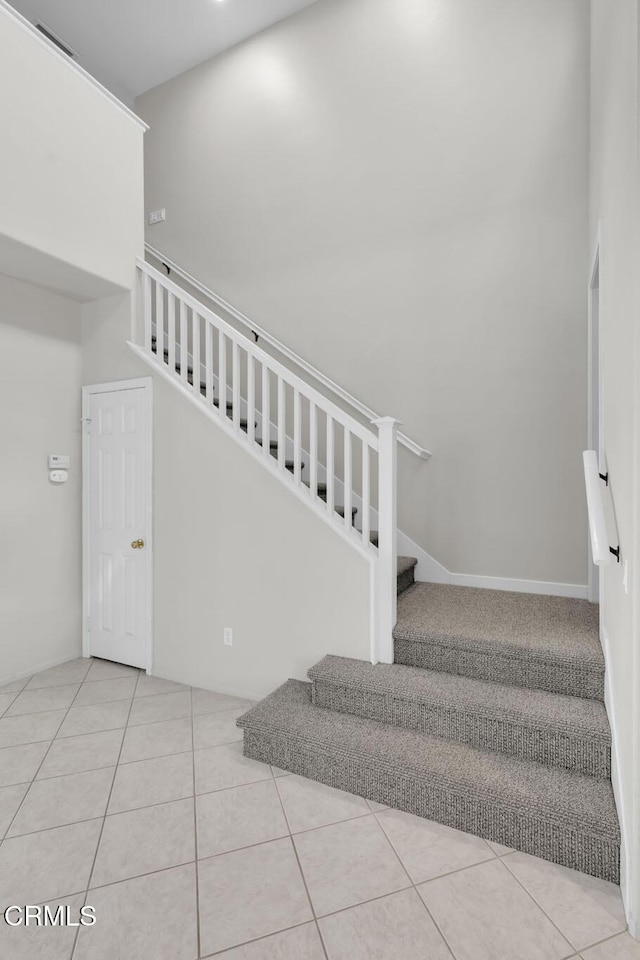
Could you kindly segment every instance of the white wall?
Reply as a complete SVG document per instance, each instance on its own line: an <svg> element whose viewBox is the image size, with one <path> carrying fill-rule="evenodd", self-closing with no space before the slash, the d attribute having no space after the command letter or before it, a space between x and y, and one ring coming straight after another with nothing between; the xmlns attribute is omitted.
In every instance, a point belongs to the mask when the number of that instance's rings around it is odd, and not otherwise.
<svg viewBox="0 0 640 960"><path fill-rule="evenodd" d="M277 480L160 377L154 377L154 468L153 499L154 561L154 673L177 681L248 697L261 697L290 677L305 679L307 669L328 652L364 659L369 657L369 562L332 531ZM150 374L149 368L129 350L130 305L127 297L116 297L83 306L83 383L95 383ZM223 645L223 627L234 627L235 640L232 649Z"/></svg>
<svg viewBox="0 0 640 960"><path fill-rule="evenodd" d="M603 588L602 625L604 632L610 714L613 727L616 767L614 779L624 836L622 883L631 931L640 937L640 541L640 356L638 278L639 246L638 187L638 113L639 105L638 0L592 0L591 212L590 223L591 248L595 250L599 224L602 238L600 271L601 299L600 323L604 357L604 432L606 457L623 561L628 565L629 592L625 592L622 565L614 565L602 570Z"/></svg>
<svg viewBox="0 0 640 960"><path fill-rule="evenodd" d="M0 683L81 655L81 462L80 395L81 373L80 314L79 305L20 281L0 275L0 442L3 452L0 479L0 524L2 547L0 554ZM68 483L56 486L48 481L47 456L51 453L68 454L72 460Z"/></svg>
<svg viewBox="0 0 640 960"><path fill-rule="evenodd" d="M580 0L319 0L307 10L137 99L137 111L152 126L146 137L146 207L167 207L167 222L147 229L148 240L376 410L402 419L405 431L435 453L428 465L401 454L399 526L450 570L464 573L586 584L586 523L580 460L586 433L586 316L584 282L587 248L589 6Z"/></svg>
<svg viewBox="0 0 640 960"><path fill-rule="evenodd" d="M46 264L46 255L120 288L129 289L133 286L135 256L140 252L143 238L142 126L71 66L66 58L21 23L4 5L0 5L0 126L2 141L0 152L0 182L3 186L0 214L0 239L14 241L41 254L38 262ZM0 243L0 270L8 271L2 264Z"/></svg>

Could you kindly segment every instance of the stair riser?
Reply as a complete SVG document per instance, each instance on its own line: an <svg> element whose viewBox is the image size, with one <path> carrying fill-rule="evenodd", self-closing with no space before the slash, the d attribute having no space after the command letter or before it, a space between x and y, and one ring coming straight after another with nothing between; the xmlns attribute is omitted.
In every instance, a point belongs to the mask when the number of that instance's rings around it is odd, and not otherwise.
<svg viewBox="0 0 640 960"><path fill-rule="evenodd" d="M415 582L414 568L412 568L397 577L397 594L400 595L412 586Z"/></svg>
<svg viewBox="0 0 640 960"><path fill-rule="evenodd" d="M505 805L454 793L442 787L373 761L345 755L342 751L314 745L294 736L273 735L244 726L244 755L249 757L366 798L526 852L615 883L619 882L619 845L616 841L598 838L541 818L522 809L512 809Z"/></svg>
<svg viewBox="0 0 640 960"><path fill-rule="evenodd" d="M319 707L412 730L445 739L465 743L476 748L504 753L517 758L559 767L602 779L610 779L610 745L577 735L558 733L540 728L484 716L446 707L442 707L314 679L312 687L313 704Z"/></svg>
<svg viewBox="0 0 640 960"><path fill-rule="evenodd" d="M502 656L498 653L475 652L463 650L434 641L427 642L395 637L394 643L394 661L404 665L464 676L580 697L600 700L604 700L604 676L600 670L590 669L587 664L583 669L577 664L550 663L537 660L533 657Z"/></svg>

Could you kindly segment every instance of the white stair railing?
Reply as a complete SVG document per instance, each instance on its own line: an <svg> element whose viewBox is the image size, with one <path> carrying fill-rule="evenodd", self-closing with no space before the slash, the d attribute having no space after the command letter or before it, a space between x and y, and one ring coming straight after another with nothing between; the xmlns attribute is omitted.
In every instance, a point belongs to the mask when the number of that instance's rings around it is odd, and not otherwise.
<svg viewBox="0 0 640 960"><path fill-rule="evenodd" d="M138 259L139 307L131 348L259 460L354 547L366 556L372 565L371 608L371 661L393 661L392 631L396 621L396 526L397 422L391 418L375 419L375 431L363 425L147 262ZM354 499L361 505L360 527L356 527L351 513ZM372 538L371 521L377 517L377 538Z"/></svg>
<svg viewBox="0 0 640 960"><path fill-rule="evenodd" d="M149 243L145 243L145 250L151 258L185 283L197 295L201 296L216 309L220 309L242 326L250 334L270 345L284 360L302 371L334 396L345 402L347 406L372 423L378 419L377 414L361 401L251 319L242 313L213 291L207 287L167 256ZM432 454L418 442L398 431L398 442L414 455L424 460L429 460Z"/></svg>

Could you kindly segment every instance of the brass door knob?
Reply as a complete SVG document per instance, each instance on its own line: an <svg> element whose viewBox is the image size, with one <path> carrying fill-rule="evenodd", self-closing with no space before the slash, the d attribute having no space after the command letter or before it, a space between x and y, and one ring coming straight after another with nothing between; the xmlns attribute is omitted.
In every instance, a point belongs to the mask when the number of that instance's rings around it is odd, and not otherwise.
<svg viewBox="0 0 640 960"><path fill-rule="evenodd" d="M134 549L140 549L144 547L145 543L143 539L138 539L131 542L131 547Z"/></svg>

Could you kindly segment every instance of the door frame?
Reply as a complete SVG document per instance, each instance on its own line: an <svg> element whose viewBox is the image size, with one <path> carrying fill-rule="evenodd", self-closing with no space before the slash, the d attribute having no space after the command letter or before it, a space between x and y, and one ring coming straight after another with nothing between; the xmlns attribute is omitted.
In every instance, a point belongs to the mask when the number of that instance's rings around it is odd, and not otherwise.
<svg viewBox="0 0 640 960"><path fill-rule="evenodd" d="M602 320L603 251L602 226L601 220L598 225L594 251L591 259L588 289L588 416L587 449L592 449L595 409L597 403L598 435L596 449L600 472L606 472L604 441L603 353ZM589 545L588 550L589 565L588 570L588 596L590 601L602 603L602 596L600 571L595 571ZM597 296L597 342L594 344L594 301ZM597 367L597 383L594 382L594 367ZM593 355L597 347L597 358Z"/></svg>
<svg viewBox="0 0 640 960"><path fill-rule="evenodd" d="M82 393L82 607L82 657L90 657L89 629L90 605L89 548L90 544L90 498L89 457L90 435L88 429L91 396L137 389L142 389L147 416L148 431L144 448L145 484L147 508L145 550L141 552L146 566L146 580L148 585L146 601L145 624L146 673L150 675L153 665L153 596L154 592L153 565L153 499L153 377L144 377L82 386Z"/></svg>

